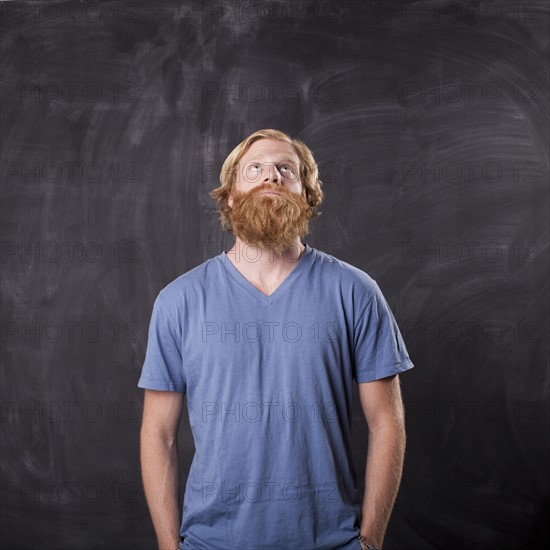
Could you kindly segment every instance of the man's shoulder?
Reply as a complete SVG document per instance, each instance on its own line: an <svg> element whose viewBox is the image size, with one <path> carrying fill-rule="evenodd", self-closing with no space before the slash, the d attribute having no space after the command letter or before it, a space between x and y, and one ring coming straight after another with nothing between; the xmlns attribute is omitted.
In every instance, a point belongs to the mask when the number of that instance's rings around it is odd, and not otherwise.
<svg viewBox="0 0 550 550"><path fill-rule="evenodd" d="M330 281L335 280L343 285L371 296L378 290L378 284L366 271L333 255L315 248L318 268L323 271L322 276Z"/></svg>
<svg viewBox="0 0 550 550"><path fill-rule="evenodd" d="M184 295L190 295L197 294L200 289L207 286L210 277L215 274L218 263L218 255L207 260L183 273L164 286L160 291L158 295L158 300L167 304L177 302L177 299Z"/></svg>

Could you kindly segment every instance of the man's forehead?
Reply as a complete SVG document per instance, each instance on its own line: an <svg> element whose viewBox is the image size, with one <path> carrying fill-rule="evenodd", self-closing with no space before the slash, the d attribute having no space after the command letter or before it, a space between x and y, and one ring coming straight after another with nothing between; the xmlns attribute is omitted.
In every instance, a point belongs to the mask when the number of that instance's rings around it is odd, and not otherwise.
<svg viewBox="0 0 550 550"><path fill-rule="evenodd" d="M243 156L241 160L247 160L264 155L277 157L280 160L284 160L293 162L299 165L299 158L291 144L281 141L262 139L252 144Z"/></svg>

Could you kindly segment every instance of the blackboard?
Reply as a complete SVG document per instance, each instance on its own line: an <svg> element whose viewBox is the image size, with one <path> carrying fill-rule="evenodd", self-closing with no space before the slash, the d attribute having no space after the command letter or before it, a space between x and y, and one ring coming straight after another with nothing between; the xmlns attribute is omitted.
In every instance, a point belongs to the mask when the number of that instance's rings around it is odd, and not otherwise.
<svg viewBox="0 0 550 550"><path fill-rule="evenodd" d="M277 128L306 142L318 161L326 200L306 242L364 270L378 282L392 308L416 368L400 377L407 420L407 449L402 484L387 532L385 549L542 548L548 545L549 479L548 259L549 219L549 2L314 1L234 2L163 1L159 2L1 2L1 267L2 271L1 548L152 549L156 543L142 488L139 467L139 430L144 392L136 387L145 353L152 304L159 290L179 275L232 246L232 237L222 230L209 192L216 187L224 158L244 137L261 128ZM368 432L357 399L354 406L354 461L362 481ZM185 411L180 430L181 496L194 449Z"/></svg>

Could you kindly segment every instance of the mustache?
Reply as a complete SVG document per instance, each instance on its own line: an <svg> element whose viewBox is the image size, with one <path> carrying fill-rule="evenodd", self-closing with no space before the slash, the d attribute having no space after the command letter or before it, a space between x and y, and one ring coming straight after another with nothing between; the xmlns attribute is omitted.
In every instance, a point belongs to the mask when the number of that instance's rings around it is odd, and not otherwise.
<svg viewBox="0 0 550 550"><path fill-rule="evenodd" d="M262 184L243 194L241 198L248 199L255 198L258 196L263 194L267 191L276 193L280 196L285 198L288 200L296 200L295 194L284 188L275 186L268 184Z"/></svg>
<svg viewBox="0 0 550 550"><path fill-rule="evenodd" d="M240 192L235 190L233 196L234 199L233 214L238 214L244 210L262 212L265 214L267 208L271 212L278 212L288 216L290 214L290 210L301 211L311 210L304 193L296 193L281 186L275 185L271 183L264 183L246 191ZM276 192L277 196L266 194L266 190Z"/></svg>

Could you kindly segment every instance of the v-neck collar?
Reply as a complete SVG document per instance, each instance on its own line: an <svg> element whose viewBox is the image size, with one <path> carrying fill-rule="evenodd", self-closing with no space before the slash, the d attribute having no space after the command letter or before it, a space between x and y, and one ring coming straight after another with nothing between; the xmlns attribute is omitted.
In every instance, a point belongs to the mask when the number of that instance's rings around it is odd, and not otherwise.
<svg viewBox="0 0 550 550"><path fill-rule="evenodd" d="M313 249L306 242L304 251L294 268L286 277L273 293L267 296L257 288L235 267L224 250L218 257L224 269L241 287L251 295L260 301L265 304L270 305L281 296L304 268L312 255Z"/></svg>

